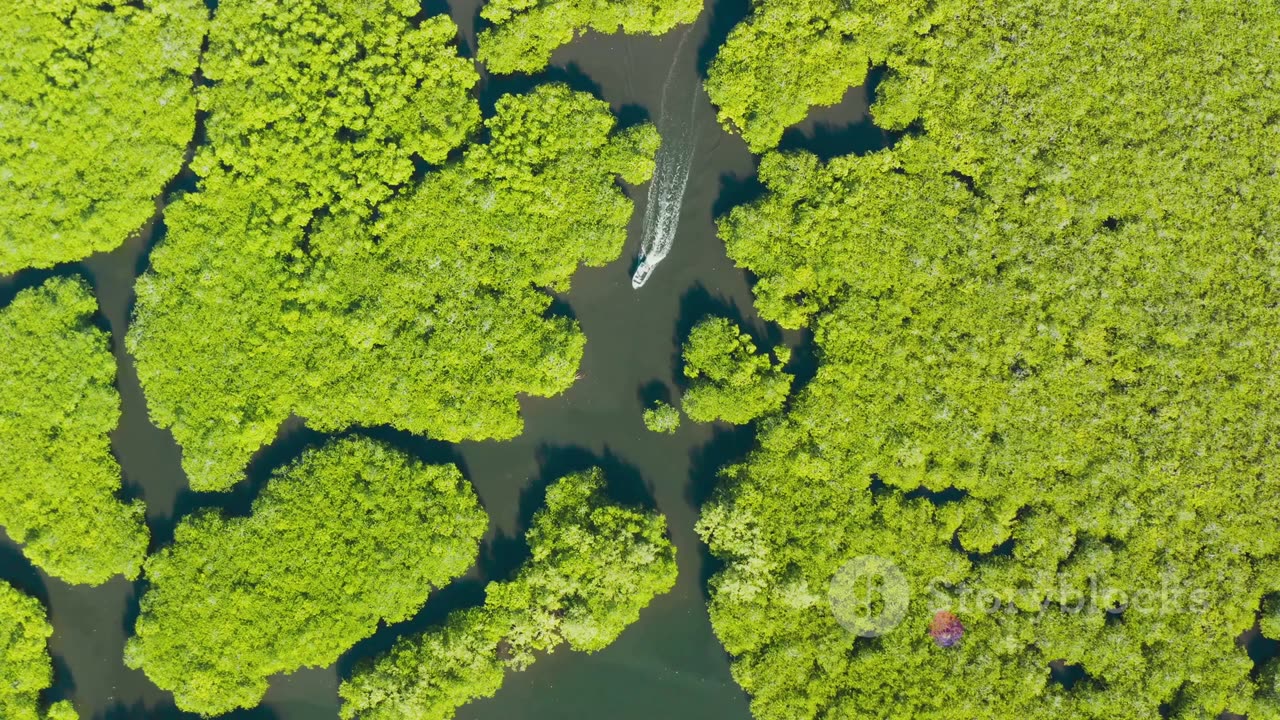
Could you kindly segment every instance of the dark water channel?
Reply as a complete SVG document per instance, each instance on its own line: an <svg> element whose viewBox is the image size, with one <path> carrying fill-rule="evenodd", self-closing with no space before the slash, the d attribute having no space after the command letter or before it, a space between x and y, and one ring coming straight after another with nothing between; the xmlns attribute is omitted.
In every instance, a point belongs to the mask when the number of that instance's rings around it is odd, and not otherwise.
<svg viewBox="0 0 1280 720"><path fill-rule="evenodd" d="M521 90L545 80L561 80L608 100L626 122L652 119L666 138L675 129L661 124L690 121L695 154L674 246L643 289L633 291L630 281L641 232L646 187L630 189L637 204L624 257L604 268L582 269L556 309L577 317L588 339L579 381L561 397L524 401L525 433L514 441L447 445L384 429L370 431L428 460L456 462L474 485L491 519L480 562L469 576L434 594L418 618L384 630L346 655L336 666L275 678L263 706L225 717L291 720L336 719L338 680L355 660L382 651L399 635L428 627L451 609L480 602L486 580L506 577L522 561L524 531L547 483L568 472L593 465L605 467L615 499L658 507L667 517L681 573L676 590L656 600L613 646L591 656L564 649L509 677L497 697L465 706L457 716L466 720L556 719L749 719L747 698L731 679L728 659L711 631L704 603L708 560L693 529L699 506L713 487L716 468L743 455L752 441L752 429L685 424L674 437L648 433L640 420L645 400L680 395L674 376L680 337L706 312L730 313L766 343L786 342L800 348L799 364L812 363L801 336L764 325L754 313L747 276L727 260L712 218L761 191L754 179L757 160L739 139L720 130L700 82L703 67L728 31L748 10L741 0L721 0L707 7L697 25L658 38L589 35L556 52L553 68L539 76L486 79L480 90L486 114L499 93ZM54 274L83 274L93 282L117 356L124 417L112 440L130 495L145 498L155 544L167 543L177 520L199 506L217 505L242 514L271 470L325 439L296 422L283 429L276 443L254 458L247 481L228 494L198 495L187 490L173 437L151 425L132 363L123 346L135 278L146 266L148 250L165 231L159 219L118 250L48 272L32 271L0 279L0 304ZM168 695L122 664L122 649L136 615L137 585L118 578L99 588L72 587L34 570L10 541L0 537L0 576L41 599L51 610L56 680L51 700L70 698L85 719L185 718ZM874 148L884 138L866 119L867 90L860 88L788 133L784 147L813 149L826 156ZM463 53L474 55L478 0L462 0L448 7L461 29ZM659 108L668 79L666 117Z"/></svg>

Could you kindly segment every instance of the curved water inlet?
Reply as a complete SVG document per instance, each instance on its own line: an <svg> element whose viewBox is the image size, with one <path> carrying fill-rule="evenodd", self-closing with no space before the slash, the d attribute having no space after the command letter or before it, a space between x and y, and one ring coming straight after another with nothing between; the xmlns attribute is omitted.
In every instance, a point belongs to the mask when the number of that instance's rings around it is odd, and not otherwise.
<svg viewBox="0 0 1280 720"><path fill-rule="evenodd" d="M655 170L648 192L638 264L632 278L632 287L638 289L645 284L658 264L667 256L673 244L696 145L696 138L693 131L697 102L696 90L690 96L688 117L683 121L671 118L668 112L667 97L676 66L689 33L686 29L677 47L663 87L659 113L659 128L663 139L655 158Z"/></svg>

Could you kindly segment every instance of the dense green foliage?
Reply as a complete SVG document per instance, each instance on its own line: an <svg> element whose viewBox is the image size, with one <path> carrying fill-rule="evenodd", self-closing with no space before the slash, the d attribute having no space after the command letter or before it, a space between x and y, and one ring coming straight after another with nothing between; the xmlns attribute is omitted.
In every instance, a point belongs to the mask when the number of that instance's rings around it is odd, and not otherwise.
<svg viewBox="0 0 1280 720"><path fill-rule="evenodd" d="M482 7L480 16L494 25L478 34L479 58L490 72L502 74L516 72L535 73L547 67L554 51L589 30L607 34L617 33L661 35L681 24L694 23L702 8L702 3L695 0L493 0Z"/></svg>
<svg viewBox="0 0 1280 720"><path fill-rule="evenodd" d="M431 591L465 572L474 561L488 521L471 489L454 466L424 466L385 446L366 439L342 439L306 453L295 463L276 473L245 518L205 510L179 523L173 545L146 560L146 575L152 587L141 597L136 633L126 648L126 664L141 669L161 688L173 691L179 708L213 715L260 703L270 675L334 663L341 653L376 630L378 623L403 621L422 607Z"/></svg>
<svg viewBox="0 0 1280 720"><path fill-rule="evenodd" d="M0 313L0 344L6 351L0 369L0 524L34 564L66 582L99 585L117 573L136 578L149 543L142 501L125 504L115 497L121 486L121 471L111 451L109 434L120 421L120 397L114 385L116 369L107 334L91 324L98 306L89 288L80 280L52 279L40 287L22 291Z"/></svg>
<svg viewBox="0 0 1280 720"><path fill-rule="evenodd" d="M410 639L400 641L389 654L357 669L353 677L340 686L339 692L344 701L340 716L345 720L404 720L452 720L459 708L473 700L494 696L502 686L509 663L503 658L503 618L484 607L452 612L444 624Z"/></svg>
<svg viewBox="0 0 1280 720"><path fill-rule="evenodd" d="M767 421L747 463L727 469L725 490L705 510L700 531L728 567L713 580L712 619L760 720L896 716L919 718L1211 718L1224 711L1275 718L1274 670L1251 677L1252 663L1235 639L1254 624L1263 596L1280 590L1280 496L1274 363L1280 351L1280 217L1280 21L1276 2L934 2L930 34L901 42L897 11L875 15L858 42L894 48L874 116L890 128L920 127L892 150L822 163L806 154L766 156L760 170L769 195L732 213L720 228L732 258L756 274L760 313L789 327L813 324L821 367L784 416ZM883 555L901 568L913 592L905 622L878 638L858 638L836 623L826 591L836 569L858 555ZM926 633L935 609L954 610L966 632L956 647L940 648ZM1080 667L1087 677L1069 690L1049 678L1053 660Z"/></svg>
<svg viewBox="0 0 1280 720"><path fill-rule="evenodd" d="M470 62L457 56L453 44L457 30L447 16L430 17L417 26L409 19L422 10L416 0L284 0L223 0L216 10L201 68L213 85L200 91L200 108L208 113L208 144L201 148L192 166L202 178L201 189L225 206L247 190L253 196L252 210L234 208L255 215L246 229L256 231L244 239L228 233L238 226L199 228L216 234L206 238L246 251L303 257L303 230L318 223L323 216L352 214L364 220L414 174L414 157L438 165L481 121L478 106L468 94L479 78Z"/></svg>
<svg viewBox="0 0 1280 720"><path fill-rule="evenodd" d="M0 276L28 267L48 267L116 247L155 214L155 198L178 171L194 131L196 115L192 84L208 14L201 0L42 0L1 0L0 9L0 137L0 233Z"/></svg>
<svg viewBox="0 0 1280 720"><path fill-rule="evenodd" d="M668 592L674 585L677 573L674 549L666 537L666 524L664 516L606 502L603 472L594 470L565 477L547 489L545 507L537 514L526 536L532 556L512 582L491 583L486 592L486 608L506 618L518 618L506 635L513 667L523 667L533 660L534 652L549 652L564 642L577 651L593 652L603 649L639 618L639 612L656 596Z"/></svg>
<svg viewBox="0 0 1280 720"><path fill-rule="evenodd" d="M667 403L658 400L652 407L644 410L643 415L643 421L647 429L653 432L667 434L672 434L677 431L681 423L680 411Z"/></svg>
<svg viewBox="0 0 1280 720"><path fill-rule="evenodd" d="M500 688L506 669L524 670L539 652L550 652L565 643L575 650L592 652L610 645L652 599L674 587L677 571L673 547L666 538L664 517L606 503L601 472L595 470L562 478L548 489L545 509L538 511L526 536L532 555L510 582L490 582L483 607L452 613L442 626L400 641L387 655L361 666L341 688L344 718L442 720L452 718L457 708L473 699L491 696Z"/></svg>
<svg viewBox="0 0 1280 720"><path fill-rule="evenodd" d="M761 152L777 145L787 127L803 120L811 107L837 104L847 90L863 83L872 64L884 64L889 53L899 50L931 29L931 15L943 15L956 1L938 3L921 0L863 0L843 3L836 0L758 0L751 14L732 30L709 67L705 87L724 127L738 131L753 151Z"/></svg>
<svg viewBox="0 0 1280 720"><path fill-rule="evenodd" d="M522 429L516 394L554 395L573 383L584 340L575 322L546 315L552 298L539 288L565 290L578 263L601 265L620 253L632 207L614 178L640 183L651 175L658 134L647 124L616 133L607 104L558 85L500 99L485 127L489 142L471 145L460 159L412 184L414 158L441 163L478 123L478 105L468 94L478 75L450 46L456 30L446 17L429 18L416 28L408 22L418 3L270 3L229 0L220 5L211 34L206 73L218 83L201 100L209 112L210 146L196 157L202 189L171 206L166 216L170 231L138 286L138 306L129 339L156 424L170 428L183 448L185 468L195 489L223 489L235 482L250 454L273 438L280 423L295 414L324 432L380 423L449 440L515 437Z"/></svg>
<svg viewBox="0 0 1280 720"><path fill-rule="evenodd" d="M736 424L744 424L780 409L786 400L794 376L782 371L780 363L774 361L765 353L757 354L754 342L730 319L719 317L706 317L691 330L683 346L684 374L691 382L682 399L683 410L692 419L699 422L725 421Z"/></svg>
<svg viewBox="0 0 1280 720"><path fill-rule="evenodd" d="M8 720L75 720L79 716L68 701L56 702L45 714L39 711L40 693L51 686L53 678L52 666L45 643L52 632L41 602L0 581L0 716Z"/></svg>

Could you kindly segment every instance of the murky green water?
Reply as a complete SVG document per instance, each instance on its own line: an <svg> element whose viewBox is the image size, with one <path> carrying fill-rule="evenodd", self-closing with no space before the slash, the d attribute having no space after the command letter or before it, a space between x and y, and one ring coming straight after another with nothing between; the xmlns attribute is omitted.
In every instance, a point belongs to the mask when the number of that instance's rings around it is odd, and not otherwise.
<svg viewBox="0 0 1280 720"><path fill-rule="evenodd" d="M384 630L346 655L337 667L307 670L275 679L262 707L226 717L325 720L338 717L337 683L353 661L386 648L398 635L428 626L456 607L480 602L486 580L508 575L521 560L523 533L547 483L571 470L602 464L617 500L654 505L666 514L679 555L680 579L674 592L657 599L612 647L590 656L565 649L508 678L497 697L465 706L457 717L468 720L569 719L748 720L747 698L731 680L728 659L711 631L705 608L706 558L693 528L698 506L711 490L715 468L742 455L751 443L751 430L686 424L674 437L647 433L640 420L646 398L679 395L672 376L680 338L703 313L716 311L736 316L764 340L802 345L803 337L768 328L754 315L747 277L727 261L712 218L757 192L754 159L740 140L719 130L698 76L726 32L746 11L746 2L718 0L680 44L682 29L661 38L588 35L557 53L552 70L534 78L487 79L481 91L487 113L497 93L528 88L534 81L561 80L608 100L626 121L657 120L665 81L668 107L691 110L696 149L674 248L639 292L630 283L644 212L645 188L631 188L636 208L624 257L604 268L581 270L557 309L577 317L588 339L580 381L560 397L523 402L526 432L513 442L442 444L384 430L372 431L427 459L456 461L474 485L492 520L478 566L470 576L435 594L417 619ZM243 513L269 471L324 438L294 423L252 463L249 479L230 494L198 495L187 490L172 437L149 423L141 390L122 342L133 300L132 285L163 225L158 222L117 250L53 272L83 274L91 278L113 337L125 415L112 440L130 494L145 498L155 543L167 543L177 518L210 503ZM53 618L56 685L52 699L71 698L83 717L104 720L189 717L173 708L172 698L122 663L122 648L136 615L136 586L119 578L96 590L69 586L36 572L11 543L0 539L0 576L45 601ZM865 120L866 91L854 90L840 106L816 112L810 121L789 133L783 146L814 148L825 156L868 149L884 140ZM449 8L462 30L467 54L473 54L477 0L462 0ZM0 304L52 274L29 272L0 280ZM668 117L685 121L689 113L668 111Z"/></svg>

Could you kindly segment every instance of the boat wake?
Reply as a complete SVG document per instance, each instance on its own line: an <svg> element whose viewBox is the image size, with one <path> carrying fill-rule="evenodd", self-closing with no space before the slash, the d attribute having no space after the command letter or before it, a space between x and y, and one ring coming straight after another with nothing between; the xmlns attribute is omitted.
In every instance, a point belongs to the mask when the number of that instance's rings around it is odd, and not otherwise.
<svg viewBox="0 0 1280 720"><path fill-rule="evenodd" d="M645 284L658 264L667 256L674 242L695 148L694 121L698 97L696 91L690 95L688 118L684 121L669 117L667 99L674 71L688 34L687 29L677 48L663 86L658 125L663 138L655 158L655 170L648 192L638 264L632 278L632 285L636 290Z"/></svg>

